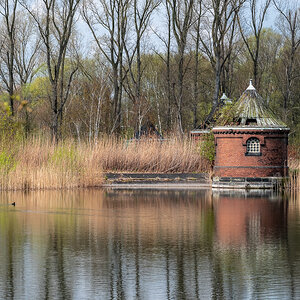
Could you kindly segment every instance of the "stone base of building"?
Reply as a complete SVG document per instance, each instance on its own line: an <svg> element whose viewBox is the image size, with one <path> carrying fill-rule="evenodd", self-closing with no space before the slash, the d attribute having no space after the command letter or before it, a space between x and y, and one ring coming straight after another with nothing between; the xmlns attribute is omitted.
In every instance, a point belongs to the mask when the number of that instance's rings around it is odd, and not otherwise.
<svg viewBox="0 0 300 300"><path fill-rule="evenodd" d="M213 177L212 184L212 188L223 189L268 189L279 190L283 188L284 187L284 183L287 179L283 177Z"/></svg>

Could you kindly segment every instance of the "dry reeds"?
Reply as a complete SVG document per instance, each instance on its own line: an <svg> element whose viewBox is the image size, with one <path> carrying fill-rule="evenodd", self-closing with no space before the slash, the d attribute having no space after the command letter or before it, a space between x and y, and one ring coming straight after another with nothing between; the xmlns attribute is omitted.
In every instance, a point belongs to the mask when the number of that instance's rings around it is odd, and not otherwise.
<svg viewBox="0 0 300 300"><path fill-rule="evenodd" d="M300 161L296 159L290 159L289 164L289 168L290 170L288 187L291 191L293 193L299 192L300 190Z"/></svg>
<svg viewBox="0 0 300 300"><path fill-rule="evenodd" d="M33 139L20 143L14 143L8 147L2 145L0 155L0 190L37 190L82 187L99 186L103 181L103 177L101 168L97 168L92 160L92 156L87 151L83 151L71 142L65 142L56 145L53 143L39 139Z"/></svg>
<svg viewBox="0 0 300 300"><path fill-rule="evenodd" d="M103 182L103 172L149 172L156 173L197 172L207 171L210 166L209 162L201 157L199 150L194 142L187 139L178 139L174 138L164 141L152 140L130 141L114 138L104 138L92 144L83 142L78 144L73 141L66 141L55 144L46 139L38 137L19 142L14 141L0 145L0 190L37 190L82 187L100 186Z"/></svg>
<svg viewBox="0 0 300 300"><path fill-rule="evenodd" d="M183 173L207 171L209 169L209 165L208 161L202 158L195 142L187 139L180 139L174 138L162 141L158 140L152 140L148 139L136 141L126 141L118 139L108 138L109 139L104 139L95 144L93 154L99 158L95 159L101 164L103 170L107 172L136 172L169 173Z"/></svg>

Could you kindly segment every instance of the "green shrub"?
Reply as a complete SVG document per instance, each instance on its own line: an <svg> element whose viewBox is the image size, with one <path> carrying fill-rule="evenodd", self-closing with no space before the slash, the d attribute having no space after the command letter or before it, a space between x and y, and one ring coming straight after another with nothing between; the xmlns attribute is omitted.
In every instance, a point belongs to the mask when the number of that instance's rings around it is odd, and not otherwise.
<svg viewBox="0 0 300 300"><path fill-rule="evenodd" d="M50 162L57 168L61 169L65 169L66 171L79 172L80 168L80 162L79 155L74 145L66 144L60 144L55 148L54 152L50 158Z"/></svg>
<svg viewBox="0 0 300 300"><path fill-rule="evenodd" d="M215 146L214 137L213 133L208 133L210 134L205 134L202 138L200 142L200 152L201 156L205 158L213 165L214 160L215 156Z"/></svg>
<svg viewBox="0 0 300 300"><path fill-rule="evenodd" d="M16 162L13 156L13 154L7 152L7 151L4 150L0 152L0 173L5 175L9 173L9 171L14 170L16 166Z"/></svg>

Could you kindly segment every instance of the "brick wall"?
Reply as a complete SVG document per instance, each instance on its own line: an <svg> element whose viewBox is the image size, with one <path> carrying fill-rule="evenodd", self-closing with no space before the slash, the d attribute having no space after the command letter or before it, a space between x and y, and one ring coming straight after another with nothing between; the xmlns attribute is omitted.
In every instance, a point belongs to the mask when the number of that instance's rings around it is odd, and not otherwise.
<svg viewBox="0 0 300 300"><path fill-rule="evenodd" d="M279 177L287 175L287 139L288 130L281 131L272 129L260 130L250 130L245 131L241 130L237 130L223 129L224 130L212 129L215 137L216 151L214 173L215 176L224 177ZM259 138L261 149L261 156L246 156L246 141L252 137Z"/></svg>

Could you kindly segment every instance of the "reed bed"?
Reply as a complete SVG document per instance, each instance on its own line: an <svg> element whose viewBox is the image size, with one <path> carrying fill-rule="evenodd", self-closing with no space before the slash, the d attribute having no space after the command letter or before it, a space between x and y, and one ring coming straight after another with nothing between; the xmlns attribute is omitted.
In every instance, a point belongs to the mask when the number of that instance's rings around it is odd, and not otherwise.
<svg viewBox="0 0 300 300"><path fill-rule="evenodd" d="M32 139L19 143L14 142L7 146L1 147L0 158L0 190L34 190L55 189L98 186L102 184L103 180L103 174L101 168L95 168L93 158L88 151L84 151L71 142L65 142L56 145L48 141L36 138L38 139Z"/></svg>
<svg viewBox="0 0 300 300"><path fill-rule="evenodd" d="M108 139L104 139L93 146L93 153L97 158L98 163L101 164L103 170L107 172L129 172L162 173L176 173L203 172L208 170L210 166L209 162L205 159L201 157L199 147L195 142L188 139L180 139L174 138L162 141L148 139L136 141L127 141L110 138Z"/></svg>
<svg viewBox="0 0 300 300"><path fill-rule="evenodd" d="M182 140L174 138L164 141L150 140L130 141L114 138L104 138L93 143L77 143L71 140L55 144L48 139L40 137L34 137L21 142L13 141L0 142L0 190L38 190L101 186L104 179L104 172L150 172L154 173L203 172L209 170L210 163L201 157L197 144L187 139Z"/></svg>
<svg viewBox="0 0 300 300"><path fill-rule="evenodd" d="M289 176L288 189L290 189L291 193L296 193L300 191L300 161L299 159L291 158L289 161Z"/></svg>

